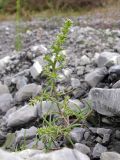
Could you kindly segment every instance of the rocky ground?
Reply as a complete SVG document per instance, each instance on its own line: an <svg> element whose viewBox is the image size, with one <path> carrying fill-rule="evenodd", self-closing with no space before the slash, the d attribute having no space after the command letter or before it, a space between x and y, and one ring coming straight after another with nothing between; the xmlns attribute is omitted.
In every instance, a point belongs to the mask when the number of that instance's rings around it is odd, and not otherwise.
<svg viewBox="0 0 120 160"><path fill-rule="evenodd" d="M36 148L40 150L32 150L33 144L34 146L37 130L38 120L42 118L46 111L50 109L51 105L44 101L44 110L41 106L37 105L31 108L28 103L30 98L35 96L42 91L44 83L41 73L45 64L43 59L44 55L49 54L50 46L64 21L65 20L54 17L53 18L44 20L35 20L31 22L21 24L21 30L22 50L19 52L15 51L14 41L15 42L15 22L1 22L0 31L0 76L1 80L0 87L0 146L1 144L0 157L4 160L14 160L12 159L21 160L27 159L36 160L42 160L49 159L53 160L68 159L68 155L70 160L94 160L92 159L101 160L112 160L110 159L119 160L120 158L120 100L119 102L120 93L120 25L119 21L111 23L107 21L101 24L101 19L97 19L94 23L84 17L72 18L74 24L70 31L68 39L64 47L64 54L66 54L67 60L67 64L60 74L61 79L58 83L58 90L65 90L68 88L74 89L70 96L71 96L71 105L77 104L80 107L84 108L86 104L86 100L90 100L92 102L91 106L95 113L87 120L87 128L74 128L70 134L71 138L75 144L73 149L64 148L64 149L52 152L47 154L43 153L44 145L40 140ZM3 149L14 151L20 145L24 144L24 136L26 133L26 143L28 150L17 153L9 153L2 150Z"/></svg>

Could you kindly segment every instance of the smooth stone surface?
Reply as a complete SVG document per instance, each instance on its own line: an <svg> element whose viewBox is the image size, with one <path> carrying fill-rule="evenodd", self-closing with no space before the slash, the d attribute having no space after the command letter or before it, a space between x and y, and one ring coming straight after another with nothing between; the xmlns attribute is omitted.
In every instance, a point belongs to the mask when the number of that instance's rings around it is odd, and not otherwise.
<svg viewBox="0 0 120 160"><path fill-rule="evenodd" d="M9 92L9 87L8 89L7 85L4 85L0 83L0 96L4 94L8 94Z"/></svg>
<svg viewBox="0 0 120 160"><path fill-rule="evenodd" d="M117 115L120 116L120 100L119 102L120 98L120 89L106 89L96 88L92 88L89 93L89 99L91 100L93 104L92 103L92 108L98 112L99 113L103 115L109 116L113 116Z"/></svg>
<svg viewBox="0 0 120 160"><path fill-rule="evenodd" d="M85 76L85 80L91 87L95 87L98 83L102 81L108 73L107 69L105 68L107 67L102 67L104 68L98 68L94 70L94 71L89 73Z"/></svg>
<svg viewBox="0 0 120 160"><path fill-rule="evenodd" d="M90 153L90 148L84 144L78 143L76 143L74 147L76 149L84 154L85 154L89 155Z"/></svg>
<svg viewBox="0 0 120 160"><path fill-rule="evenodd" d="M38 113L37 113L38 111L37 106L31 106L25 105L27 106L24 106L16 111L10 114L7 119L7 126L10 127L14 127L25 124L34 119L37 118Z"/></svg>
<svg viewBox="0 0 120 160"><path fill-rule="evenodd" d="M75 78L71 78L71 85L73 89L77 88L81 86L80 80Z"/></svg>
<svg viewBox="0 0 120 160"><path fill-rule="evenodd" d="M72 160L90 160L88 156L74 149L74 150L66 148L63 148L63 149L49 153L46 154L42 153L44 154L37 154L29 159L30 160L69 160L67 159Z"/></svg>
<svg viewBox="0 0 120 160"><path fill-rule="evenodd" d="M34 83L32 83L27 85L26 85L19 89L18 92L16 92L15 98L17 102L19 102L23 101L27 99L35 96L41 92L42 88L41 86Z"/></svg>
<svg viewBox="0 0 120 160"><path fill-rule="evenodd" d="M120 160L120 154L119 154L115 152L105 152L101 154L100 160Z"/></svg>
<svg viewBox="0 0 120 160"><path fill-rule="evenodd" d="M73 141L77 143L81 142L81 140L82 140L84 136L85 130L84 128L75 128L70 132L70 136Z"/></svg>
<svg viewBox="0 0 120 160"><path fill-rule="evenodd" d="M36 61L30 69L31 77L32 75L33 79L37 79L37 78L41 73L43 70L43 68L41 64L37 61Z"/></svg>

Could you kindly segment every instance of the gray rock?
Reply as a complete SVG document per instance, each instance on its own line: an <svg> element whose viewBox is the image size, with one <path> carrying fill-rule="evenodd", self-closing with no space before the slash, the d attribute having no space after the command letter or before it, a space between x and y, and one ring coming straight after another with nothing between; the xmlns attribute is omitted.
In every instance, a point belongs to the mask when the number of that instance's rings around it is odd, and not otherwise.
<svg viewBox="0 0 120 160"><path fill-rule="evenodd" d="M33 79L37 79L39 75L40 75L43 70L43 68L41 64L37 61L36 61L30 69L31 77L32 75Z"/></svg>
<svg viewBox="0 0 120 160"><path fill-rule="evenodd" d="M115 135L116 139L120 140L120 131L118 130L116 130Z"/></svg>
<svg viewBox="0 0 120 160"><path fill-rule="evenodd" d="M108 72L110 73L108 74L115 74L119 76L120 76L120 65L115 65L111 67L110 68Z"/></svg>
<svg viewBox="0 0 120 160"><path fill-rule="evenodd" d="M36 149L40 150L44 150L45 147L42 141L39 141L35 142L35 140L33 141L26 146L26 148L31 149L35 148Z"/></svg>
<svg viewBox="0 0 120 160"><path fill-rule="evenodd" d="M47 48L42 44L37 44L33 46L32 45L31 50L32 52L38 55L45 54L48 52Z"/></svg>
<svg viewBox="0 0 120 160"><path fill-rule="evenodd" d="M18 92L16 92L15 98L17 102L19 102L23 101L27 99L35 96L41 92L42 88L41 86L34 83L32 83L27 85L26 85L19 89Z"/></svg>
<svg viewBox="0 0 120 160"><path fill-rule="evenodd" d="M74 148L78 150L84 154L85 154L89 155L90 153L90 148L84 144L78 143L76 143L74 147Z"/></svg>
<svg viewBox="0 0 120 160"><path fill-rule="evenodd" d="M73 89L77 88L81 86L80 80L75 78L71 78L71 85Z"/></svg>
<svg viewBox="0 0 120 160"><path fill-rule="evenodd" d="M70 136L73 141L77 143L81 142L84 136L85 130L84 128L75 128L70 132Z"/></svg>
<svg viewBox="0 0 120 160"><path fill-rule="evenodd" d="M9 64L11 60L10 61L10 56L7 56L1 59L0 60L0 71L3 71L7 65L8 64Z"/></svg>
<svg viewBox="0 0 120 160"><path fill-rule="evenodd" d="M111 87L114 88L120 88L120 80L119 80Z"/></svg>
<svg viewBox="0 0 120 160"><path fill-rule="evenodd" d="M12 108L14 104L13 103L13 99L11 95L12 94L4 94L0 96L0 114L6 113L10 108Z"/></svg>
<svg viewBox="0 0 120 160"><path fill-rule="evenodd" d="M119 154L115 152L105 152L101 154L100 160L120 160L120 154Z"/></svg>
<svg viewBox="0 0 120 160"><path fill-rule="evenodd" d="M94 110L95 110L99 113L103 115L109 116L120 115L120 108L119 101L120 93L120 89L106 89L96 88L92 88L89 93L89 99L93 102L92 106Z"/></svg>
<svg viewBox="0 0 120 160"><path fill-rule="evenodd" d="M23 129L23 127L20 131L16 131L15 133L16 135L16 139L15 140L16 144L19 144L20 141L26 139L26 140L31 138L31 139L35 137L37 133L37 128L33 126L34 127L32 127L28 129Z"/></svg>
<svg viewBox="0 0 120 160"><path fill-rule="evenodd" d="M82 65L86 65L90 63L90 59L85 55L83 55L80 59L79 64Z"/></svg>
<svg viewBox="0 0 120 160"><path fill-rule="evenodd" d="M62 71L65 76L65 77L69 78L71 75L73 71L71 69L67 68L65 69L62 70Z"/></svg>
<svg viewBox="0 0 120 160"><path fill-rule="evenodd" d="M93 150L92 154L93 158L99 158L100 157L102 153L107 151L107 148L98 143L97 143L93 149Z"/></svg>
<svg viewBox="0 0 120 160"><path fill-rule="evenodd" d="M14 153L10 153L5 151L1 149L0 150L0 159L3 160L24 160L18 156L14 155L12 154Z"/></svg>
<svg viewBox="0 0 120 160"><path fill-rule="evenodd" d="M97 63L98 67L102 67L108 65L108 62L110 64L111 62L111 65L115 65L116 64L115 60L117 56L118 58L119 54L118 53L112 52L102 52L97 59Z"/></svg>
<svg viewBox="0 0 120 160"><path fill-rule="evenodd" d="M18 90L24 86L27 85L28 79L24 76L19 76L12 78L12 83L16 84L16 87Z"/></svg>
<svg viewBox="0 0 120 160"><path fill-rule="evenodd" d="M80 76L84 74L85 68L84 66L78 66L77 69L77 75Z"/></svg>
<svg viewBox="0 0 120 160"><path fill-rule="evenodd" d="M9 89L8 89L7 85L4 85L0 83L0 96L4 94L5 94L9 93Z"/></svg>
<svg viewBox="0 0 120 160"><path fill-rule="evenodd" d="M27 105L10 114L7 119L7 126L10 127L14 127L25 124L34 119L37 118L38 112L37 106L29 106Z"/></svg>
<svg viewBox="0 0 120 160"><path fill-rule="evenodd" d="M45 154L44 153L42 154L37 154L29 159L30 160L49 160L47 159L52 160L69 160L67 159L72 160L79 160L77 159L82 160L90 160L88 156L74 149L74 150L66 148L63 148L63 149L49 153Z"/></svg>
<svg viewBox="0 0 120 160"><path fill-rule="evenodd" d="M94 72L89 73L85 76L85 80L91 87L95 87L99 82L103 80L108 73L106 68L104 67L102 68L98 68L93 71Z"/></svg>
<svg viewBox="0 0 120 160"><path fill-rule="evenodd" d="M97 134L101 136L103 136L107 134L109 134L109 136L112 132L112 130L110 129L101 128L97 128Z"/></svg>

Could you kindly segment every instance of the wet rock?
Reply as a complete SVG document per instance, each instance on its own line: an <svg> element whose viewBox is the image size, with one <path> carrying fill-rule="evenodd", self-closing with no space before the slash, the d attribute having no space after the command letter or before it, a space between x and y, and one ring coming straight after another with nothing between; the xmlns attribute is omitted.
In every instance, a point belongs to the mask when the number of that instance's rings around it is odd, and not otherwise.
<svg viewBox="0 0 120 160"><path fill-rule="evenodd" d="M95 110L99 113L103 115L109 116L120 115L119 99L120 95L120 89L104 89L98 88L94 88L90 90L89 95L89 99L92 100L93 104L92 106L94 110Z"/></svg>
<svg viewBox="0 0 120 160"><path fill-rule="evenodd" d="M17 102L21 102L22 101L27 100L27 99L35 96L41 92L42 88L41 86L34 83L33 83L26 85L19 89L18 92L16 92L15 98Z"/></svg>
<svg viewBox="0 0 120 160"><path fill-rule="evenodd" d="M12 94L4 94L0 96L0 114L5 114L9 109L13 107L14 103L13 99L11 95Z"/></svg>
<svg viewBox="0 0 120 160"><path fill-rule="evenodd" d="M23 125L36 118L37 118L37 113L38 115L37 111L38 112L37 106L34 107L26 105L27 106L24 106L16 111L10 114L7 119L7 127L17 127L15 126Z"/></svg>
<svg viewBox="0 0 120 160"><path fill-rule="evenodd" d="M74 148L78 150L84 154L85 154L89 155L90 153L90 148L84 144L78 143L76 143L74 147Z"/></svg>
<svg viewBox="0 0 120 160"><path fill-rule="evenodd" d="M77 143L81 142L84 136L85 130L84 128L75 128L70 132L70 136L73 141Z"/></svg>
<svg viewBox="0 0 120 160"><path fill-rule="evenodd" d="M108 73L106 68L104 67L102 68L98 68L93 71L94 72L89 73L85 76L85 80L91 87L95 87L98 83L102 81Z"/></svg>
<svg viewBox="0 0 120 160"><path fill-rule="evenodd" d="M100 160L114 160L112 159L116 160L120 160L120 154L119 154L115 152L105 152L101 154Z"/></svg>
<svg viewBox="0 0 120 160"><path fill-rule="evenodd" d="M92 154L93 158L99 158L100 157L102 153L107 151L107 148L98 143L97 143L93 149L93 150Z"/></svg>

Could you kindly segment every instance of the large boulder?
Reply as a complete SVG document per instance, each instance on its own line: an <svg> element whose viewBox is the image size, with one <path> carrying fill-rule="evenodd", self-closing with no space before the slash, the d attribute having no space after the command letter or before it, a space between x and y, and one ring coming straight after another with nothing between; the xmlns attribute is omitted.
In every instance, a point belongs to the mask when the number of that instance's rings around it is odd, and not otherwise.
<svg viewBox="0 0 120 160"><path fill-rule="evenodd" d="M106 89L96 88L92 88L89 93L89 99L93 102L92 106L94 110L95 110L99 113L103 115L109 116L113 116L117 115L120 116L120 89Z"/></svg>

